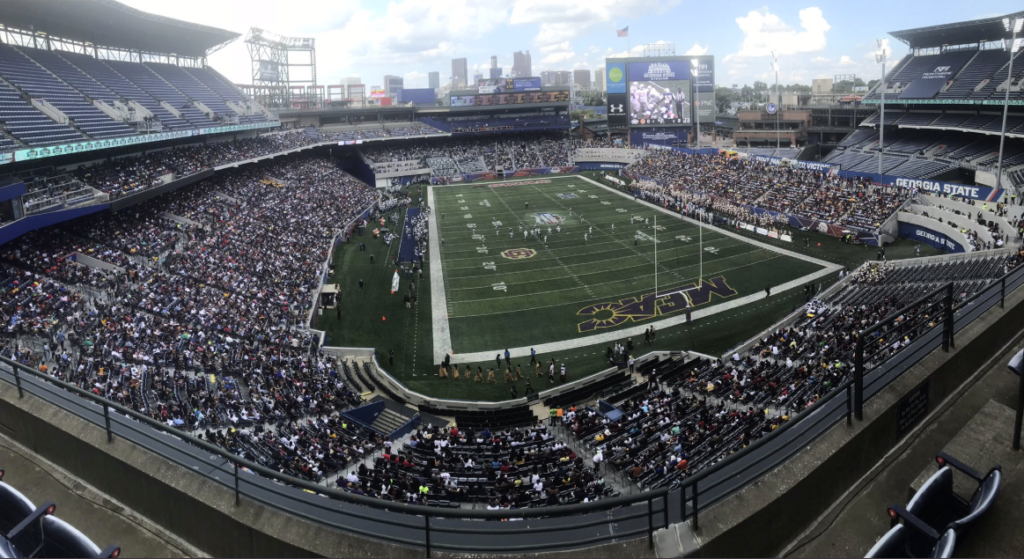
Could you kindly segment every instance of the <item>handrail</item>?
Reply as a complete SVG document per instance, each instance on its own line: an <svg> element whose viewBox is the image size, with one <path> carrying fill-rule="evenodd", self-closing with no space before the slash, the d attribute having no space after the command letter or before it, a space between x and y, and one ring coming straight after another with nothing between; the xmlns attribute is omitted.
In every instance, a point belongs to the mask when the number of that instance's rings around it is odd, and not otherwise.
<svg viewBox="0 0 1024 559"><path fill-rule="evenodd" d="M126 407L71 384L42 373L6 357L0 356L0 362L12 367L19 392L28 386L19 379L22 373L72 393L102 407L109 442L113 437L110 428L110 413L115 412L146 425L163 434L172 436L228 461L234 468L234 476L238 478L238 469L245 468L265 478L327 496L340 501L392 512L408 513L410 519L416 517L488 520L550 518L573 516L594 512L599 512L644 503L648 503L667 498L672 488L663 488L634 495L614 497L586 503L551 507L502 510L440 509L434 507L412 504L404 504L342 491L290 476L237 456L222 448L168 426ZM432 525L431 531L456 533L480 531ZM408 523L374 519L391 525L411 527ZM610 521L602 520L593 525L603 525ZM235 491L244 494L235 483ZM218 471L226 472L221 466Z"/></svg>

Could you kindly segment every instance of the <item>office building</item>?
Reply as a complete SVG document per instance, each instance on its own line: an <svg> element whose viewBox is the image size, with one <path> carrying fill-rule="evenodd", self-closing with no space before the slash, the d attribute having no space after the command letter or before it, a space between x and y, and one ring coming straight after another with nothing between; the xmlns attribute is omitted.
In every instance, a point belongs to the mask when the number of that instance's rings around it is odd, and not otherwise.
<svg viewBox="0 0 1024 559"><path fill-rule="evenodd" d="M605 85L604 68L599 68L594 70L594 76L593 87L598 91L605 92Z"/></svg>
<svg viewBox="0 0 1024 559"><path fill-rule="evenodd" d="M398 93L404 86L404 80L401 76L385 75L384 78L384 88L387 96L393 99L397 97Z"/></svg>
<svg viewBox="0 0 1024 559"><path fill-rule="evenodd" d="M437 71L433 71L428 73L428 87L435 90L435 91L440 88L440 73Z"/></svg>
<svg viewBox="0 0 1024 559"><path fill-rule="evenodd" d="M455 89L465 88L468 83L468 66L466 58L458 58L452 60L452 88Z"/></svg>
<svg viewBox="0 0 1024 559"><path fill-rule="evenodd" d="M516 51L513 55L512 77L528 77L532 76L532 65L530 51Z"/></svg>
<svg viewBox="0 0 1024 559"><path fill-rule="evenodd" d="M591 74L589 70L585 69L578 69L573 71L573 82L576 87L582 89L589 89L591 86Z"/></svg>

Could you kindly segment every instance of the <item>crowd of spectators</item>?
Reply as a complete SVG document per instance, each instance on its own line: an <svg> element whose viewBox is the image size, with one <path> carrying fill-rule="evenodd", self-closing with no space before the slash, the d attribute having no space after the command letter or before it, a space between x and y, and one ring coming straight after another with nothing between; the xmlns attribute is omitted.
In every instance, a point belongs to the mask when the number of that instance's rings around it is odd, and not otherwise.
<svg viewBox="0 0 1024 559"><path fill-rule="evenodd" d="M386 442L381 456L369 468L364 464L337 481L338 486L348 491L395 501L421 504L483 502L489 510L515 509L595 501L613 493L603 477L563 442L552 436L543 424L530 428L460 429L456 427L442 428L427 425L412 435L409 443L399 449Z"/></svg>
<svg viewBox="0 0 1024 559"><path fill-rule="evenodd" d="M496 138L437 138L407 142L400 146L383 144L367 145L361 148L363 155L377 168L387 171L431 167L434 177L449 177L461 174L494 171L499 168L508 170L569 165L572 146L563 134L536 132L501 136Z"/></svg>
<svg viewBox="0 0 1024 559"><path fill-rule="evenodd" d="M208 437L222 443L235 436L230 429L259 429L265 424L300 424L309 417L325 417L360 401L337 373L339 364L319 351L317 338L304 330L326 259L343 224L355 218L377 198L373 190L340 171L332 159L290 156L226 172L200 184L116 214L90 217L55 231L26 235L0 250L0 279L5 287L0 302L8 353L59 378L181 429L208 430ZM89 265L80 262L86 255L102 262Z"/></svg>
<svg viewBox="0 0 1024 559"><path fill-rule="evenodd" d="M233 163L317 143L320 139L303 131L262 135L252 138L182 146L114 159L91 165L84 165L70 171L71 175L85 184L117 197L134 193L164 184L165 177L174 180L222 165Z"/></svg>
<svg viewBox="0 0 1024 559"><path fill-rule="evenodd" d="M781 214L802 216L838 225L846 225L869 229L877 228L903 204L913 192L899 187L876 185L867 180L841 177L818 171L805 170L721 155L686 155L678 152L658 150L652 152L640 161L629 166L627 170L634 178L634 185L648 197L657 195L678 200L680 193L688 192L704 196L702 207L712 207L723 200L729 214L738 218L742 207L760 208Z"/></svg>
<svg viewBox="0 0 1024 559"><path fill-rule="evenodd" d="M561 421L578 440L595 451L594 461L604 461L646 489L673 484L712 465L762 437L851 378L857 341L856 333L879 322L943 283L953 280L957 300L965 299L1021 263L1023 250L1008 258L994 257L902 267L883 262L867 264L852 274L847 284L824 299L811 299L804 308L804 315L788 326L764 333L761 338L724 360L710 359L657 362L639 369L646 381L609 398L622 414L614 420L593 408L571 407ZM935 318L942 295L892 319L865 339L865 358L868 368L885 361L940 324Z"/></svg>

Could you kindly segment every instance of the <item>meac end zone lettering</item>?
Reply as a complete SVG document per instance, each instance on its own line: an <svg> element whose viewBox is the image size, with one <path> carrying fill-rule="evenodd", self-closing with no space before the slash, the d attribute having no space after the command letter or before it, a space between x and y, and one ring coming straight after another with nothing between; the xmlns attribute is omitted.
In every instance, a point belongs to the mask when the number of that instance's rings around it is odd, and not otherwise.
<svg viewBox="0 0 1024 559"><path fill-rule="evenodd" d="M714 295L724 298L734 297L738 293L729 286L722 275L702 282L698 288L693 282L680 287L665 295L656 298L654 293L644 294L638 299L634 297L618 301L594 304L578 311L577 315L595 315L603 311L611 312L611 316L606 318L595 318L578 323L578 331L582 333L602 328L616 327L630 320L638 322L683 311L687 308L688 301L691 309L709 303Z"/></svg>

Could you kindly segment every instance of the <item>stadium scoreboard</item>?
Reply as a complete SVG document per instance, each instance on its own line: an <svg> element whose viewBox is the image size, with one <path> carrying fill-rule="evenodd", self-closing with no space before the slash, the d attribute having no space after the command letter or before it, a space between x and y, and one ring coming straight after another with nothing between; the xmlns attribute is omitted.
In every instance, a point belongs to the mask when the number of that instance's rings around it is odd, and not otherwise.
<svg viewBox="0 0 1024 559"><path fill-rule="evenodd" d="M714 91L714 57L709 55L683 56L606 59L607 101L609 125L613 127L628 127L632 129L667 129L693 126L698 119L702 123L713 123L716 118Z"/></svg>

